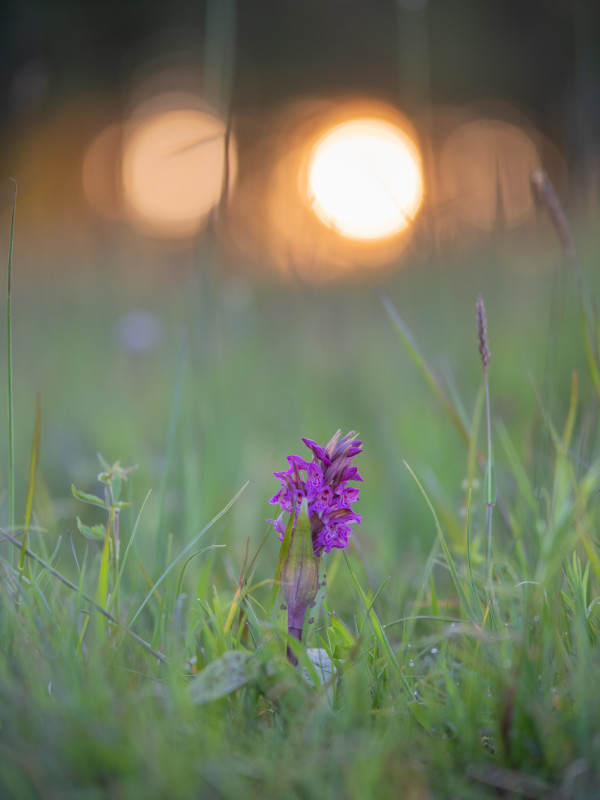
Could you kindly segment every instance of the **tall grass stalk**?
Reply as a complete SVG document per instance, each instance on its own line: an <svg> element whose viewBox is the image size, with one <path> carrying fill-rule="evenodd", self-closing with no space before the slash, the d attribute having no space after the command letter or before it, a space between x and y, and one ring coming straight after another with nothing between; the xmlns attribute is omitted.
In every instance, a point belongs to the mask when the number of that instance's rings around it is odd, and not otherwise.
<svg viewBox="0 0 600 800"><path fill-rule="evenodd" d="M488 369L491 357L488 340L486 310L480 294L477 301L477 324L479 349L483 370L485 390L487 431L487 461L485 481L486 522L485 535L486 549L485 553L486 565L486 574L488 598L491 594L492 581L491 566L492 518L492 509L496 502L492 444L491 433L491 419Z"/></svg>
<svg viewBox="0 0 600 800"><path fill-rule="evenodd" d="M12 270L14 235L17 193L17 183L15 179L10 178L13 184L13 191L8 255L7 288L7 379L8 405L8 438L9 460L8 487L9 519L9 530L14 531L15 523L15 476L14 453L14 428L13 405L13 369L12 346Z"/></svg>
<svg viewBox="0 0 600 800"><path fill-rule="evenodd" d="M167 433L165 449L164 463L158 497L157 536L157 556L160 561L165 556L165 549L164 540L161 535L163 530L165 519L166 500L171 467L175 450L176 436L180 418L189 357L189 346L186 335L184 337L181 348Z"/></svg>
<svg viewBox="0 0 600 800"><path fill-rule="evenodd" d="M25 552L28 546L30 525L35 491L36 475L39 458L41 431L41 402L39 394L36 400L36 412L30 461L29 478L26 497L25 512L25 517L22 538L22 548L19 563L19 570L22 575L25 566Z"/></svg>
<svg viewBox="0 0 600 800"><path fill-rule="evenodd" d="M390 317L409 355L423 376L426 382L439 401L458 432L468 445L470 438L470 434L460 415L449 400L440 382L431 367L422 354L416 341L410 330L397 310L385 294L380 290L376 288L376 294Z"/></svg>
<svg viewBox="0 0 600 800"><path fill-rule="evenodd" d="M576 282L587 359L596 392L600 397L600 326L593 298L588 290L577 252L568 217L548 175L542 168L533 172L530 177L532 191L535 200L546 212L556 232L564 253L565 259L573 274Z"/></svg>

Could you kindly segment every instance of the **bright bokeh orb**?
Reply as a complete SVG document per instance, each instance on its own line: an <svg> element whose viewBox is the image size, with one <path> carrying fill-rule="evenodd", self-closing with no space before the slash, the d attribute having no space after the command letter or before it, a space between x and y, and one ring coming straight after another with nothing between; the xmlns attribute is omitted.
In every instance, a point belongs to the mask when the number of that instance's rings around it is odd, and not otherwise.
<svg viewBox="0 0 600 800"><path fill-rule="evenodd" d="M498 227L513 228L526 222L535 212L529 179L530 174L541 166L540 156L530 131L525 127L495 119L476 119L460 126L450 135L443 148L439 167L440 195L443 200L452 202L456 216L476 228L490 231Z"/></svg>
<svg viewBox="0 0 600 800"><path fill-rule="evenodd" d="M167 238L182 238L194 235L201 229L211 211L220 202L225 174L225 147L226 131L223 121L205 111L189 108L159 111L136 122L129 131L123 146L122 176L124 200L129 218L139 228L153 236ZM232 179L235 167L230 141L229 156L229 178Z"/></svg>
<svg viewBox="0 0 600 800"><path fill-rule="evenodd" d="M415 144L401 129L386 121L374 119L356 119L339 124L320 138L315 145L309 161L307 173L307 192L309 201L320 220L343 236L358 240L377 240L398 234L409 225L418 211L423 197L423 185L420 155Z"/></svg>

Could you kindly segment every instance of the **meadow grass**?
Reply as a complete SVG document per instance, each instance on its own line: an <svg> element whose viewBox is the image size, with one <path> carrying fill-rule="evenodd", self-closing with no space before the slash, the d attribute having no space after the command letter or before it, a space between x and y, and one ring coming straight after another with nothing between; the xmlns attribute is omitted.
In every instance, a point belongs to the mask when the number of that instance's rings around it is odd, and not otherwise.
<svg viewBox="0 0 600 800"><path fill-rule="evenodd" d="M598 399L594 384L595 330L556 254L551 273L511 273L509 248L485 254L485 264L430 264L387 279L379 296L364 285L292 290L219 277L200 252L197 272L176 280L93 279L70 286L52 279L43 293L22 279L14 324L15 531L8 526L1 553L0 796L19 798L287 797L378 798L595 797L600 783L600 701L594 679L600 668L597 421ZM302 435L325 442L337 428L360 430L365 450L356 460L362 475L361 514L349 551L327 556L328 594L314 634L305 647L292 643L300 664L289 664L285 631L271 608L279 542L266 520L286 454L301 451ZM123 313L140 306L155 313L163 333L151 351L128 352L114 332ZM480 291L486 302L489 343L489 427L475 310ZM43 412L42 432L33 435L38 390ZM25 522L35 472L35 500L29 522Z"/></svg>

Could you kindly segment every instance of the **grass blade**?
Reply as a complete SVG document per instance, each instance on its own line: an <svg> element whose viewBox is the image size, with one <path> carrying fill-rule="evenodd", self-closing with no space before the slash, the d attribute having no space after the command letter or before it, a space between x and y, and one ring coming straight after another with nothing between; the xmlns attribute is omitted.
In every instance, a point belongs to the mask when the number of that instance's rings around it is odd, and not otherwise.
<svg viewBox="0 0 600 800"><path fill-rule="evenodd" d="M402 671L380 621L373 607L374 600L370 603L366 594L362 588L353 570L345 553L344 557L353 582L358 592L370 623L376 640L382 651L386 653L390 662L396 671L404 679Z"/></svg>
<svg viewBox="0 0 600 800"><path fill-rule="evenodd" d="M276 565L269 607L269 616L272 616L281 587L281 573L284 565L287 559L291 542L295 518L295 514L291 514L286 529Z"/></svg>
<svg viewBox="0 0 600 800"><path fill-rule="evenodd" d="M427 383L437 397L449 417L452 421L462 438L468 443L471 437L460 416L449 400L433 371L421 353L415 340L408 327L395 307L383 292L376 290L380 300L395 326L399 335L402 340L409 355L421 372Z"/></svg>
<svg viewBox="0 0 600 800"><path fill-rule="evenodd" d="M425 499L433 517L438 535L455 587L465 611L472 622L479 625L481 622L481 614L477 612L477 608L472 601L470 596L466 592L458 574L453 558L449 549L438 518L434 508L423 486L411 468L406 461L403 462L414 479Z"/></svg>
<svg viewBox="0 0 600 800"><path fill-rule="evenodd" d="M13 403L12 334L12 268L14 233L17 193L17 181L10 177L14 185L12 204L8 259L7 292L7 378L8 404L8 434L9 456L8 492L9 508L9 529L14 532L15 520L15 476L14 453L14 426Z"/></svg>
<svg viewBox="0 0 600 800"><path fill-rule="evenodd" d="M112 525L112 512L107 523L102 553L97 587L96 598L97 604L103 608L107 607L108 587L108 578L110 562L110 537Z"/></svg>
<svg viewBox="0 0 600 800"><path fill-rule="evenodd" d="M175 567L193 548L199 540L233 505L248 485L247 481L228 503L188 544L163 572L147 594L144 600L130 621L130 626L134 623L158 587L165 579ZM223 545L212 545L209 549L214 549Z"/></svg>
<svg viewBox="0 0 600 800"><path fill-rule="evenodd" d="M30 465L28 486L26 498L25 513L25 518L22 539L22 549L19 562L19 572L22 573L25 565L25 551L28 545L28 537L32 511L36 476L39 457L41 429L41 402L38 394L36 401L36 411Z"/></svg>
<svg viewBox="0 0 600 800"><path fill-rule="evenodd" d="M99 613L121 630L126 633L143 647L154 657L163 663L167 663L165 656L155 650L143 639L127 626L121 623L109 612L88 595L82 592L79 587L66 578L49 564L48 562L41 558L35 553L28 549L25 555L39 564L45 569L54 577L81 597L95 609ZM0 536L13 544L17 548L21 549L21 543L11 535L5 531L0 531Z"/></svg>
<svg viewBox="0 0 600 800"><path fill-rule="evenodd" d="M534 514L538 514L538 504L531 481L511 439L505 426L502 421L498 421L496 425L496 433L499 438L517 484L528 506Z"/></svg>
<svg viewBox="0 0 600 800"><path fill-rule="evenodd" d="M132 532L123 557L115 583L115 585L109 606L109 610L112 609L117 597L119 587L124 570L125 565L127 561L129 553L136 537L137 532L142 513L151 494L151 489L147 494L142 504L133 527Z"/></svg>
<svg viewBox="0 0 600 800"><path fill-rule="evenodd" d="M184 340L181 350L168 428L165 450L165 460L159 494L159 504L157 527L159 534L162 529L165 515L165 505L169 473L175 447L177 428L182 405L183 393L187 371L187 365L189 354L188 342ZM164 559L164 553L159 553L159 562ZM157 540L160 546L160 535Z"/></svg>

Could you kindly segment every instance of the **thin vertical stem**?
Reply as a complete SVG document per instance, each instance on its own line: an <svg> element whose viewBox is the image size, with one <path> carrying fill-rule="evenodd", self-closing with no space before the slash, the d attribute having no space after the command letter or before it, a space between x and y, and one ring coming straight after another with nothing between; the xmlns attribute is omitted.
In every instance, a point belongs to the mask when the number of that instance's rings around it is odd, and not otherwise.
<svg viewBox="0 0 600 800"><path fill-rule="evenodd" d="M492 509L494 504L493 489L492 462L491 425L490 403L488 373L486 368L484 371L484 378L486 398L487 430L487 444L488 452L487 473L486 522L486 575L488 592L491 592L491 547L492 525Z"/></svg>
<svg viewBox="0 0 600 800"><path fill-rule="evenodd" d="M567 261L575 276L581 312L582 324L587 356L593 383L597 393L600 397L600 329L595 306L586 285L582 269L578 259L574 241L569 221L564 209L546 172L542 169L537 169L530 176L531 186L535 201L545 209L558 236Z"/></svg>
<svg viewBox="0 0 600 800"><path fill-rule="evenodd" d="M12 261L17 193L17 183L14 178L10 178L14 185L9 243L8 262L7 295L7 376L8 398L8 436L9 458L8 491L9 499L9 530L14 532L15 522L15 478L14 455L14 431L13 408L13 380L12 357Z"/></svg>
<svg viewBox="0 0 600 800"><path fill-rule="evenodd" d="M28 487L26 495L24 523L22 537L22 548L19 563L19 572L22 576L26 567L25 552L28 546L30 525L34 499L36 480L36 474L38 466L40 449L41 427L41 402L39 393L36 399L36 411L31 452Z"/></svg>
<svg viewBox="0 0 600 800"><path fill-rule="evenodd" d="M217 111L221 115L228 115L231 104L231 98L235 75L235 50L237 29L237 0L208 0L206 7L206 25L204 76L204 94L209 102Z"/></svg>
<svg viewBox="0 0 600 800"><path fill-rule="evenodd" d="M486 517L486 579L488 595L491 599L492 585L491 587L491 547L492 525L492 509L495 504L495 488L491 434L491 423L488 369L491 358L487 332L487 321L485 307L482 296L480 294L477 301L477 326L479 349L483 369L486 399L487 437L488 453L485 485Z"/></svg>

